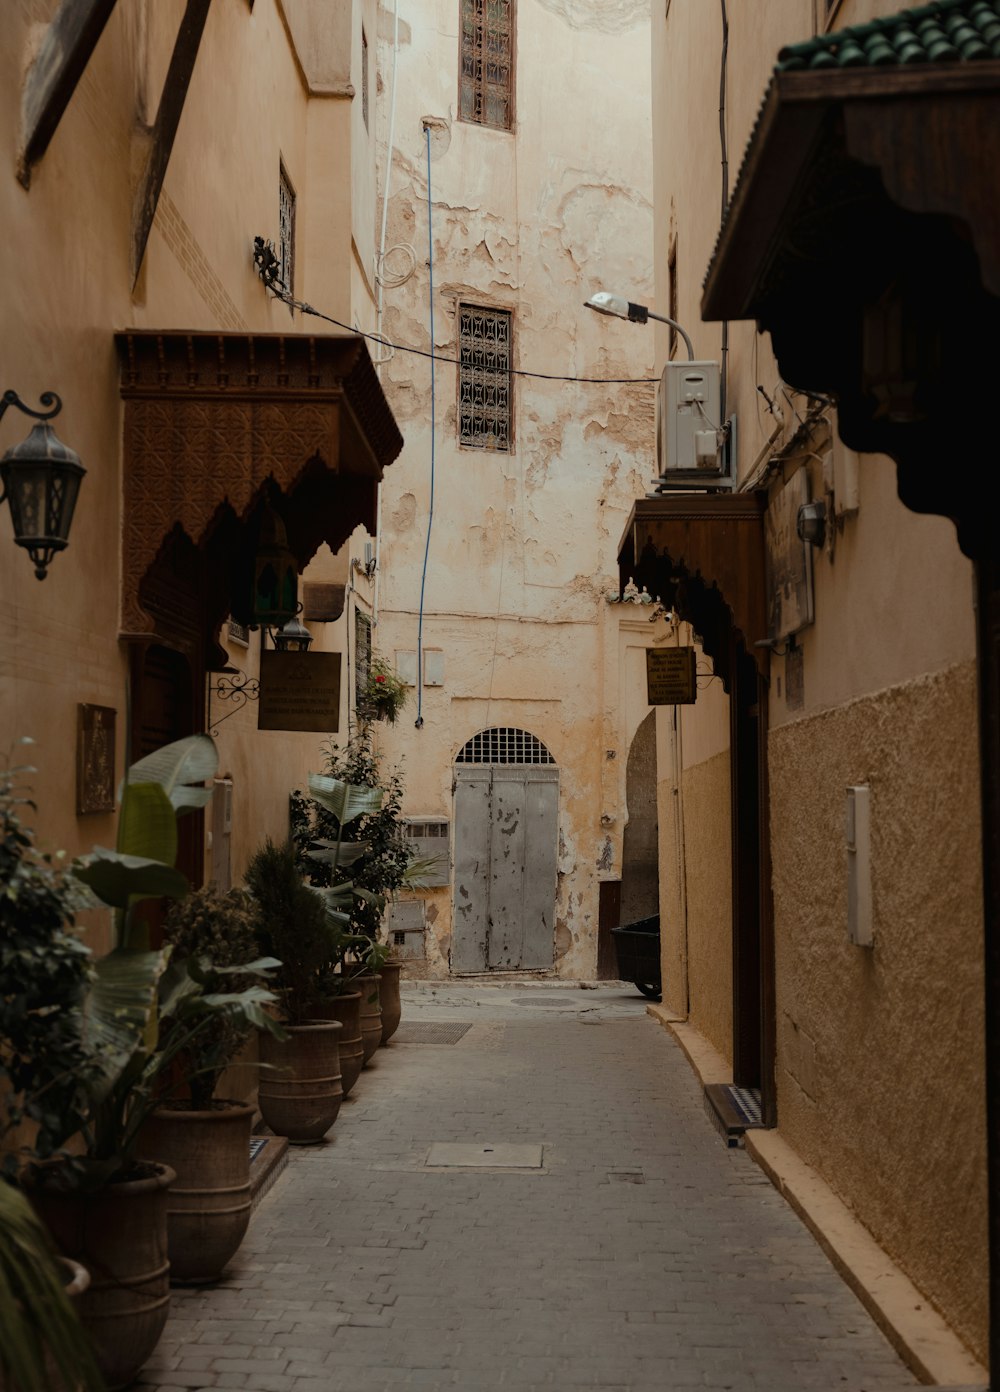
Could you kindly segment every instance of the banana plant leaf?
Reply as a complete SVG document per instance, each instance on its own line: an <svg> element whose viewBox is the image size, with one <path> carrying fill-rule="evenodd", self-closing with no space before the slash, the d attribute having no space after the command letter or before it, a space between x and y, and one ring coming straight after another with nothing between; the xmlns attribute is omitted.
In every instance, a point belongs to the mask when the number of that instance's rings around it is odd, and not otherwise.
<svg viewBox="0 0 1000 1392"><path fill-rule="evenodd" d="M351 865L363 856L370 848L370 842L344 842L319 841L310 846L307 854L309 858L323 864L346 867Z"/></svg>
<svg viewBox="0 0 1000 1392"><path fill-rule="evenodd" d="M155 897L183 898L188 892L189 884L182 872L159 860L107 850L96 846L92 853L73 866L73 875L91 889L105 905L125 911L136 899Z"/></svg>
<svg viewBox="0 0 1000 1392"><path fill-rule="evenodd" d="M100 1105L118 1085L138 1051L155 1047L155 1040L150 1044L148 1036L156 1021L155 1013L158 985L168 965L170 948L146 953L117 948L95 963L93 978L82 1002L82 1035L91 1055L86 1087L96 1105Z"/></svg>
<svg viewBox="0 0 1000 1392"><path fill-rule="evenodd" d="M177 815L206 805L211 797L211 789L192 785L202 784L215 776L218 768L218 754L214 741L206 735L197 734L174 742L144 757L130 767L127 776L127 784L156 783L164 789Z"/></svg>
<svg viewBox="0 0 1000 1392"><path fill-rule="evenodd" d="M336 817L342 827L362 815L375 813L380 808L384 795L384 789L351 784L327 775L310 774L308 780L311 797Z"/></svg>
<svg viewBox="0 0 1000 1392"><path fill-rule="evenodd" d="M84 1392L105 1392L105 1384L97 1369L89 1341L64 1290L65 1270L55 1259L48 1236L24 1195L10 1184L0 1183L0 1385L24 1392L52 1392L54 1364L60 1385Z"/></svg>
<svg viewBox="0 0 1000 1392"><path fill-rule="evenodd" d="M120 807L116 848L119 853L162 862L170 866L174 865L178 847L177 815L167 793L160 784L153 782L129 782L124 788Z"/></svg>

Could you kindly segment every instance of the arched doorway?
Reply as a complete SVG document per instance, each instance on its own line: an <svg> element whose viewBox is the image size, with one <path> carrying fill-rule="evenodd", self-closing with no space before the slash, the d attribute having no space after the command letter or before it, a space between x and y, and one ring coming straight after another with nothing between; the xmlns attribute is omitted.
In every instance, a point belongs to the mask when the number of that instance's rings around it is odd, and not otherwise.
<svg viewBox="0 0 1000 1392"><path fill-rule="evenodd" d="M622 871L620 913L622 923L629 923L657 914L659 910L659 882L656 743L655 711L650 711L637 728L629 750L626 772L626 801L628 817L623 836Z"/></svg>
<svg viewBox="0 0 1000 1392"><path fill-rule="evenodd" d="M548 969L553 963L558 819L558 770L551 752L531 733L511 727L495 727L476 734L456 755L454 785L455 861L451 969L455 974Z"/></svg>

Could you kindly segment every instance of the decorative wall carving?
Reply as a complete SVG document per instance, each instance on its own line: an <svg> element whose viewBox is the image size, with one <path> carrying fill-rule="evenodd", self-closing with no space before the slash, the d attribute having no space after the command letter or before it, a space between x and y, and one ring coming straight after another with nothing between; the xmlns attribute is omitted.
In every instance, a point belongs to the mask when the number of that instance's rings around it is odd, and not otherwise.
<svg viewBox="0 0 1000 1392"><path fill-rule="evenodd" d="M140 599L140 587L168 535L176 525L201 548L207 544L224 514L245 526L269 481L289 502L284 512L290 543L302 567L323 540L335 550L359 523L374 531L376 484L403 444L362 338L231 334L131 332L116 336L122 364L121 392L125 403L124 439L122 631L133 634L157 632L156 622ZM313 508L321 498L324 512L318 518Z"/></svg>

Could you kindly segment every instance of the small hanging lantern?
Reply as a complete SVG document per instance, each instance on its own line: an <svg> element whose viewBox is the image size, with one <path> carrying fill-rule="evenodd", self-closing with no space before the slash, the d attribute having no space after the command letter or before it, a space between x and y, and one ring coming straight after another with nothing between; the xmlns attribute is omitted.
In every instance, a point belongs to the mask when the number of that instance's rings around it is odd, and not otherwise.
<svg viewBox="0 0 1000 1392"><path fill-rule="evenodd" d="M295 559L288 547L286 530L283 522L270 506L265 506L261 520L259 538L254 567L253 619L255 623L269 627L280 628L296 614L298 608L297 593L297 571Z"/></svg>
<svg viewBox="0 0 1000 1392"><path fill-rule="evenodd" d="M44 416L25 407L14 392L8 390L0 400L0 417L11 404L39 420L22 443L7 450L0 461L0 500L9 502L16 544L26 549L35 567L35 575L40 580L46 578L47 568L56 553L65 549L81 481L86 472L77 453L59 440L47 419L61 410L61 400L53 393L42 394L41 401L45 404L55 400L56 407Z"/></svg>
<svg viewBox="0 0 1000 1392"><path fill-rule="evenodd" d="M286 622L281 629L273 632L272 636L275 650L279 652L307 652L313 640L312 635L296 615Z"/></svg>

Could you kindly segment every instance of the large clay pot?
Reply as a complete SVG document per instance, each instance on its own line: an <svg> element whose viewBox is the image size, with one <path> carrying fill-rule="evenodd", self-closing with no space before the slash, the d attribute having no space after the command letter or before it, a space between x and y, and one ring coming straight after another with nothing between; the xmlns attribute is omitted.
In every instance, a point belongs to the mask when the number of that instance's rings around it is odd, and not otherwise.
<svg viewBox="0 0 1000 1392"><path fill-rule="evenodd" d="M384 963L380 969L380 995L382 1022L381 1045L385 1045L397 1030L401 1019L400 978L402 963L389 961Z"/></svg>
<svg viewBox="0 0 1000 1392"><path fill-rule="evenodd" d="M168 1196L168 1251L173 1282L202 1283L216 1280L239 1246L248 1227L251 1212L250 1149L253 1109L244 1103L228 1101L216 1103L210 1111L158 1108L144 1125L140 1143L142 1154L170 1165L177 1177Z"/></svg>
<svg viewBox="0 0 1000 1392"><path fill-rule="evenodd" d="M91 1285L78 1300L79 1315L92 1340L97 1362L111 1392L129 1385L155 1348L168 1317L170 1296L167 1250L167 1214L168 1192L175 1172L165 1164L157 1164L149 1177L111 1184L96 1192L64 1191L41 1183L30 1191L32 1202L52 1233L58 1248L66 1255L84 1264L91 1274Z"/></svg>
<svg viewBox="0 0 1000 1392"><path fill-rule="evenodd" d="M361 992L360 1017L364 1064L368 1063L380 1045L382 1036L382 1024L379 986L380 982L379 976L373 972L352 977L352 985Z"/></svg>
<svg viewBox="0 0 1000 1392"><path fill-rule="evenodd" d="M343 1096L347 1097L361 1072L364 1062L360 1017L362 997L360 990L352 990L330 998L317 1012L318 1018L339 1020L343 1027L338 1043L342 1081Z"/></svg>
<svg viewBox="0 0 1000 1392"><path fill-rule="evenodd" d="M271 1066L261 1070L258 1094L258 1102L263 1119L276 1135L287 1137L291 1144L310 1144L320 1141L336 1120L343 1096L338 1044L343 1027L339 1021L317 1021L301 1025L286 1025L288 1040L280 1041L264 1031L259 1035L261 1063Z"/></svg>

